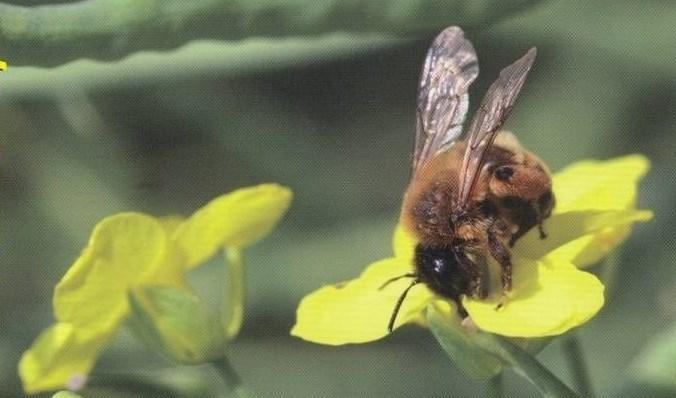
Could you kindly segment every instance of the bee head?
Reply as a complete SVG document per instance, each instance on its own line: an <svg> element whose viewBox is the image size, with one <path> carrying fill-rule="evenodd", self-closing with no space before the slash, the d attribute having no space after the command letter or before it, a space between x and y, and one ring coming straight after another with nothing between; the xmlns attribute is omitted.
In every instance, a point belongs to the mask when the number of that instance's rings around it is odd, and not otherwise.
<svg viewBox="0 0 676 398"><path fill-rule="evenodd" d="M416 274L420 281L426 284L431 290L440 295L447 298L455 298L466 291L468 284L468 279L465 272L461 271L467 267L468 259L461 247L433 247L418 245L415 251L415 258Z"/></svg>
<svg viewBox="0 0 676 398"><path fill-rule="evenodd" d="M512 164L497 167L493 172L493 176L489 183L489 187L492 194L499 198L512 197L517 197L523 200L535 200L544 192L550 190L551 185L550 178L543 168L538 165L534 166Z"/></svg>

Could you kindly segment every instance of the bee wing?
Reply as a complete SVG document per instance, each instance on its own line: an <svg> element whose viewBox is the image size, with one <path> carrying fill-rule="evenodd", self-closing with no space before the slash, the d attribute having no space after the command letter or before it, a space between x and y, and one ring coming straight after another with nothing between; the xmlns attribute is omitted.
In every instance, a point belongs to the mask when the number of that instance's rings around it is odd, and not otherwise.
<svg viewBox="0 0 676 398"><path fill-rule="evenodd" d="M425 61L419 85L416 121L416 136L412 164L412 175L429 157L448 148L461 135L462 125L466 116L468 105L468 97L467 90L478 74L478 60L472 44L464 38L463 32L460 28L453 26L446 29L437 36L428 51Z"/></svg>
<svg viewBox="0 0 676 398"><path fill-rule="evenodd" d="M523 57L501 71L497 80L490 86L477 111L468 130L467 137L467 144L460 172L460 181L457 202L461 208L466 205L476 184L485 160L486 153L493 143L498 131L502 126L507 118L531 68L536 55L536 48L531 48Z"/></svg>

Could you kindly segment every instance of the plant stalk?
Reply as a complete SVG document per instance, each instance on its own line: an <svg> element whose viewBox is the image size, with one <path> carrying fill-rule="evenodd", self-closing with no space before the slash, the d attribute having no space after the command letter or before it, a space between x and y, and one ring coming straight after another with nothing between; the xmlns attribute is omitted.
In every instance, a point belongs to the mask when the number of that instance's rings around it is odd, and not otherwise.
<svg viewBox="0 0 676 398"><path fill-rule="evenodd" d="M563 340L563 350L566 357L573 380L579 394L586 398L593 398L595 397L589 376L588 370L581 347L580 341L576 335L572 334Z"/></svg>
<svg viewBox="0 0 676 398"><path fill-rule="evenodd" d="M229 360L225 356L221 360L213 361L212 364L218 370L228 389L225 396L227 397L250 398L255 398L255 395L248 390L243 384L241 378L233 368Z"/></svg>
<svg viewBox="0 0 676 398"><path fill-rule="evenodd" d="M240 248L228 248L224 250L227 261L224 297L224 301L222 305L222 321L226 336L228 340L233 339L239 332L242 326L245 296L245 274Z"/></svg>
<svg viewBox="0 0 676 398"><path fill-rule="evenodd" d="M513 367L516 372L526 378L540 390L545 397L556 398L579 398L579 396L528 353L512 343L501 337L492 334L479 332L474 336L474 340L480 347L498 356L505 363Z"/></svg>
<svg viewBox="0 0 676 398"><path fill-rule="evenodd" d="M503 379L503 373L499 373L488 381L487 387L487 391L486 398L504 398L505 396L504 386Z"/></svg>
<svg viewBox="0 0 676 398"><path fill-rule="evenodd" d="M602 266L600 273L600 278L603 283L605 287L605 297L612 297L613 293L614 293L619 265L619 254L618 249L616 249L607 254Z"/></svg>

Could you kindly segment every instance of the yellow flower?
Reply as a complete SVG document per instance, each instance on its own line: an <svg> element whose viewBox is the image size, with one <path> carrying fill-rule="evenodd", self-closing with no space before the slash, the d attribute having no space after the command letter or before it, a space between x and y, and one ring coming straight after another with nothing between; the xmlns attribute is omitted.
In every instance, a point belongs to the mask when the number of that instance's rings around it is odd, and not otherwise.
<svg viewBox="0 0 676 398"><path fill-rule="evenodd" d="M579 269L597 261L627 237L632 223L651 219L652 212L635 209L638 181L647 171L650 162L638 154L605 161L589 161L576 163L553 176L553 188L557 201L554 213L545 223L549 236L540 241L537 231L531 231L519 240L513 250L513 288L504 307L496 311L501 289L495 288L487 300L463 299L463 303L471 318L478 328L501 335L517 337L540 337L557 335L582 324L595 315L604 303L603 286L594 275ZM396 301L409 282L402 279L379 291L380 286L389 279L412 271L412 263L415 240L398 225L394 234L394 256L368 265L357 279L335 285L326 286L306 296L298 306L296 323L290 334L312 342L333 345L370 342L388 335L386 327ZM438 308L441 300L420 283L411 289L398 314L395 328L411 322L424 324L425 309L431 304ZM496 280L491 286L500 286Z"/></svg>
<svg viewBox="0 0 676 398"><path fill-rule="evenodd" d="M132 288L148 285L164 285L189 290L184 277L185 272L210 258L222 247L239 249L251 244L268 234L288 208L292 194L287 188L273 184L264 184L255 187L240 189L214 199L185 220L175 217L159 219L140 213L122 213L105 218L94 229L87 246L56 286L53 299L55 323L43 332L23 355L19 364L19 372L25 391L30 393L67 387L71 388L83 383L101 351L111 340L129 312L128 293Z"/></svg>

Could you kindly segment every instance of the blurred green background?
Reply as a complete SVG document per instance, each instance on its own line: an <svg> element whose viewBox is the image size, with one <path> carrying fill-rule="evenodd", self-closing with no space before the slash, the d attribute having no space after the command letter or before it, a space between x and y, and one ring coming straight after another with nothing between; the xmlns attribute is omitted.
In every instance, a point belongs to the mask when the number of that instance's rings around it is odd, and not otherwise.
<svg viewBox="0 0 676 398"><path fill-rule="evenodd" d="M655 220L636 227L630 239L615 255L618 265L603 311L579 331L595 387L600 396L639 397L673 396L676 380L674 350L676 313L675 233L676 170L676 5L666 1L425 1L240 1L167 2L167 9L157 10L147 1L92 0L63 2L31 1L32 9L0 4L0 57L11 65L0 79L0 396L22 396L15 368L21 353L51 320L51 289L83 247L94 224L104 216L128 209L156 214L189 213L213 197L234 188L269 181L289 185L296 194L292 208L274 234L247 251L248 301L243 332L230 348L230 359L250 387L262 397L482 397L484 387L457 372L429 333L413 326L375 344L326 348L289 337L299 299L321 285L355 277L365 264L389 254L391 234L408 177L417 81L430 38L447 25L460 25L476 47L482 71L471 92L474 106L500 70L532 46L538 46L538 59L506 126L555 170L577 160L643 152L654 164L640 189L639 207L655 210ZM218 377L207 368L176 368L123 333L98 361L94 379L134 373L177 386L189 396L207 396L218 388ZM216 259L191 275L202 296L216 303L220 295L222 265ZM555 374L568 378L557 341L539 356ZM536 397L538 392L520 378L508 374L507 386L511 396ZM86 397L147 396L128 385L120 395L100 386L84 393Z"/></svg>

